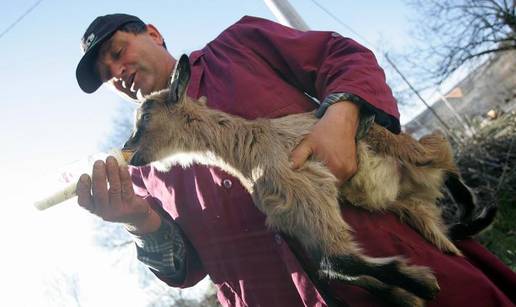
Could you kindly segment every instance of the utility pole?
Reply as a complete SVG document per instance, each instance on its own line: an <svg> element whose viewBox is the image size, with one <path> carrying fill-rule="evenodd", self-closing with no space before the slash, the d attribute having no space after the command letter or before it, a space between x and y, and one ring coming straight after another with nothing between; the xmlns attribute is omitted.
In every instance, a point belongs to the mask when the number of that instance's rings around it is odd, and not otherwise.
<svg viewBox="0 0 516 307"><path fill-rule="evenodd" d="M284 25L300 30L305 31L309 30L308 26L290 3L286 0L264 0L265 3L279 22Z"/></svg>
<svg viewBox="0 0 516 307"><path fill-rule="evenodd" d="M407 79L389 57L387 53L383 53L386 59L405 82L409 87L416 95L420 100L427 108L434 115L444 128L448 135L458 144L462 144L461 138L456 135L450 128L446 123L437 113L432 106L429 105L426 101L415 88Z"/></svg>
<svg viewBox="0 0 516 307"><path fill-rule="evenodd" d="M450 127L446 124L446 123L437 113L426 101L415 88L402 73L394 63L389 57L387 53L383 53L386 59L389 63L401 77L403 80L416 95L420 100L432 113L438 120L447 131L451 133Z"/></svg>

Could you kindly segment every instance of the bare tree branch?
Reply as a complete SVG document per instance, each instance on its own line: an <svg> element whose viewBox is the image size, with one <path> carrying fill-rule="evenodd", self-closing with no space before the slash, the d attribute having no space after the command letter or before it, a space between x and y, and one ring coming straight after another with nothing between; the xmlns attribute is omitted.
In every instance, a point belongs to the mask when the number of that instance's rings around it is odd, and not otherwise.
<svg viewBox="0 0 516 307"><path fill-rule="evenodd" d="M415 72L423 78L435 84L440 83L460 67L484 55L516 50L516 32L515 0L406 0L409 5L414 7L417 17L413 21L416 25L414 35L419 42L411 51L409 57L419 63Z"/></svg>

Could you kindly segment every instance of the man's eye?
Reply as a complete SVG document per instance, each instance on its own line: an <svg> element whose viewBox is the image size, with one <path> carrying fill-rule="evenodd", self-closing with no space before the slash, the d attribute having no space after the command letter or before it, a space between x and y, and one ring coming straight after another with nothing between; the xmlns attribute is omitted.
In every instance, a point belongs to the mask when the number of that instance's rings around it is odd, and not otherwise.
<svg viewBox="0 0 516 307"><path fill-rule="evenodd" d="M115 52L114 52L112 56L113 56L114 59L119 59L121 56L123 49L121 48L119 49Z"/></svg>

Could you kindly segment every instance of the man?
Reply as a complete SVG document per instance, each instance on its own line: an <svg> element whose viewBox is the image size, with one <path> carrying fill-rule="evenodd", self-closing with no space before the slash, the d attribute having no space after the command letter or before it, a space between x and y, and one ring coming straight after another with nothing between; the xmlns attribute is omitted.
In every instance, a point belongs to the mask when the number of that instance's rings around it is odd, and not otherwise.
<svg viewBox="0 0 516 307"><path fill-rule="evenodd" d="M208 273L218 288L219 301L226 306L324 306L323 300L280 235L266 229L263 216L254 206L250 197L236 179L218 169L195 166L185 169L177 167L165 174L149 166L129 170L119 167L113 158L95 162L91 178L86 175L81 176L77 189L79 205L107 221L123 223L135 237L139 259L148 265L156 275L171 286L186 287L194 285ZM331 32L297 31L260 18L244 17L203 48L190 54L192 75L187 94L193 97L206 96L211 107L248 118L275 117L314 109L313 96L324 103L317 107L321 120L291 155L292 167L297 169L312 155L324 161L341 182L350 178L356 170L355 144L360 118L374 117L375 121L396 133L400 130L396 103L385 81L383 72L370 51L353 41ZM514 286L514 275L477 244L468 239L459 245L469 258L444 255L391 214L372 214L353 207L343 206L343 216L354 229L358 240L370 256L404 255L414 263L431 267L435 271L442 291L428 306L512 306L504 286ZM167 87L176 59L167 52L163 38L157 29L130 15L114 14L97 18L86 31L83 38L84 55L77 68L77 79L84 92L92 93L105 81L132 100ZM363 290L335 283L331 285L331 293L353 306L379 306L381 302ZM490 280L482 271L485 267L494 270L499 278ZM466 297L460 295L466 287L471 290Z"/></svg>

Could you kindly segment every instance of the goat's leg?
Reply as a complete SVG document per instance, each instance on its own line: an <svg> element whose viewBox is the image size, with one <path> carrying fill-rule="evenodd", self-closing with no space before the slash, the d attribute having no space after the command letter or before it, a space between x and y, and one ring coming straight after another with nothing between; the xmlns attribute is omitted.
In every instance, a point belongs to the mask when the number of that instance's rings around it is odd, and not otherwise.
<svg viewBox="0 0 516 307"><path fill-rule="evenodd" d="M396 286L408 291L424 299L433 299L440 289L436 279L432 272L428 267L422 266L410 265L401 257L388 257L384 258L376 257L374 258L361 255L353 255L336 256L330 257L330 263L337 263L337 272L345 272L346 275L355 276L360 276L365 275L370 276L386 284Z"/></svg>
<svg viewBox="0 0 516 307"><path fill-rule="evenodd" d="M298 171L291 170L286 163L284 168L276 167L264 171L268 174L255 182L252 195L256 205L267 217L266 222L269 227L287 234L298 239L308 251L319 254L334 254L346 249L360 251L353 239L350 226L341 217L341 213L338 201L338 191L335 178L321 163L309 161Z"/></svg>
<svg viewBox="0 0 516 307"><path fill-rule="evenodd" d="M457 255L462 255L459 249L451 241L446 234L446 227L442 221L440 209L433 203L423 201L416 199L408 198L394 202L388 208L400 217L402 221L407 223L415 229L427 240L437 247L442 251L451 253Z"/></svg>
<svg viewBox="0 0 516 307"><path fill-rule="evenodd" d="M398 162L389 157L383 157L370 151L363 143L358 146L359 169L352 179L343 186L342 190L343 196L356 206L372 211L389 210L395 213L417 230L429 241L435 245L441 250L459 255L460 252L449 239L446 235L446 229L442 221L440 209L432 202L417 199L434 199L440 195L439 188L442 183L442 171L431 168L420 168L412 166L403 168L408 172L404 176L410 176L411 180L406 179L400 182L400 174L398 168ZM443 137L431 135L426 138L424 142L434 145L429 141L433 141L438 145L442 145ZM399 200L400 195L413 195L411 196L404 196L402 201ZM418 197L413 197L417 191ZM442 150L446 149L445 143ZM418 184L414 184L414 179Z"/></svg>
<svg viewBox="0 0 516 307"><path fill-rule="evenodd" d="M352 276L346 275L332 271L324 270L321 272L332 279L338 280L345 284L359 287L365 289L373 295L388 303L389 305L403 307L421 307L425 306L425 301L411 293L401 288L393 286L390 286L373 277L363 275L361 276Z"/></svg>
<svg viewBox="0 0 516 307"><path fill-rule="evenodd" d="M483 208L482 212L472 218L472 220L458 223L451 226L450 225L449 234L452 240L461 240L466 238L477 234L482 231L490 225L494 220L496 216L497 210L498 210L496 206L489 206L491 207Z"/></svg>
<svg viewBox="0 0 516 307"><path fill-rule="evenodd" d="M360 249L353 239L350 226L342 218L337 197L338 193L335 183L335 178L324 167L314 162L307 162L304 168L297 172L286 169L276 173L272 171L265 177L258 180L254 188L253 197L258 206L267 216L267 224L272 228L297 238L312 255L323 260L331 265L328 269L344 275L358 276L363 275L371 276L385 283L395 285L405 289L423 298L432 298L439 289L434 276L427 267L409 266L402 258L372 258L363 256Z"/></svg>
<svg viewBox="0 0 516 307"><path fill-rule="evenodd" d="M301 265L308 277L316 287L321 296L322 296L328 307L348 307L347 303L338 297L335 296L330 285L326 274L320 274L320 256L318 259L314 259L307 254L305 249L298 240L286 234L282 234L283 239L286 241L289 247Z"/></svg>

